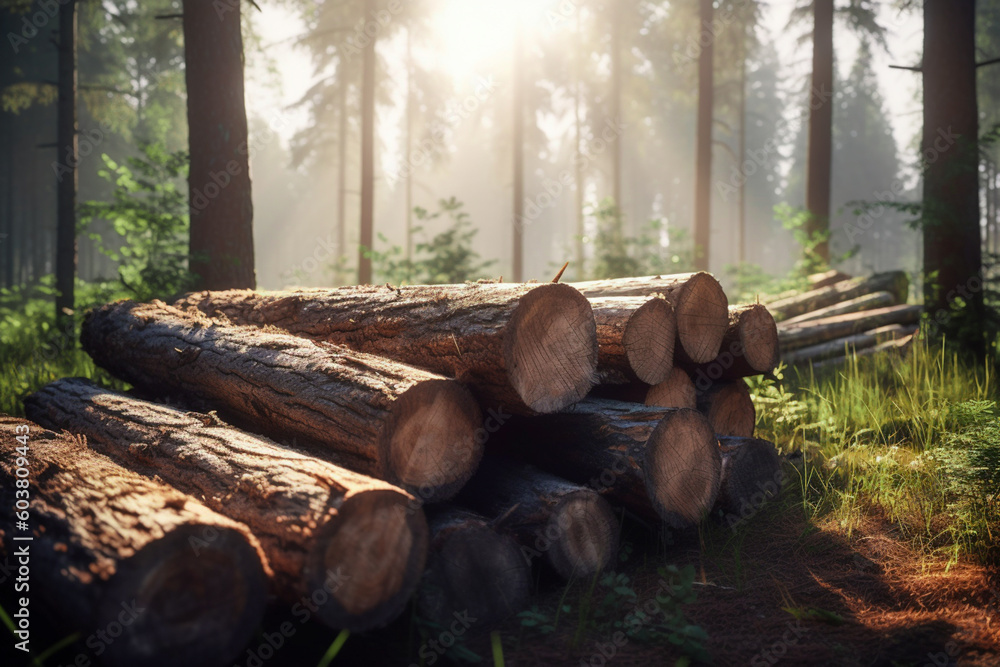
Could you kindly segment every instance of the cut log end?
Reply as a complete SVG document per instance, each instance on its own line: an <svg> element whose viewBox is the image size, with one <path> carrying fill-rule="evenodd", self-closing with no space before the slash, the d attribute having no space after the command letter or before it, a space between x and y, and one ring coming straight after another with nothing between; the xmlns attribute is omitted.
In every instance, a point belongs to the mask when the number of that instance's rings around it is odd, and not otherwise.
<svg viewBox="0 0 1000 667"><path fill-rule="evenodd" d="M776 449L772 443L762 439L721 437L719 442L723 462L722 483L716 508L728 515L746 516L748 511L756 510L764 502L774 497L780 490L783 480L780 458Z"/></svg>
<svg viewBox="0 0 1000 667"><path fill-rule="evenodd" d="M329 596L319 613L330 626L351 629L368 629L383 625L398 615L417 586L426 558L428 531L422 509L407 506L407 496L397 492L382 490L361 493L349 497L338 510L338 517L325 529L330 538L317 540L317 548L311 558L309 579L312 590L326 589Z"/></svg>
<svg viewBox="0 0 1000 667"><path fill-rule="evenodd" d="M777 327L774 319L765 306L757 304L749 307L741 314L739 331L741 344L745 360L751 369L764 373L771 371L777 363L779 354L779 345Z"/></svg>
<svg viewBox="0 0 1000 667"><path fill-rule="evenodd" d="M609 504L597 494L589 491L582 491L566 496L556 509L545 534L558 534L562 538L553 541L548 560L559 575L566 579L583 578L605 569L618 553L618 522Z"/></svg>
<svg viewBox="0 0 1000 667"><path fill-rule="evenodd" d="M123 562L111 581L95 615L101 627L122 617L123 603L135 610L135 618L120 639L108 645L107 662L112 665L210 665L229 662L250 639L263 613L266 596L266 580L258 553L238 530L229 528L192 524L176 529L162 539L151 543Z"/></svg>
<svg viewBox="0 0 1000 667"><path fill-rule="evenodd" d="M651 386L647 391L644 399L645 405L652 406L695 409L697 404L697 391L688 373L679 368L674 368L667 378L661 383Z"/></svg>
<svg viewBox="0 0 1000 667"><path fill-rule="evenodd" d="M714 385L700 395L698 401L698 407L706 416L717 434L726 436L743 437L751 437L754 433L756 418L756 411L746 382L739 379Z"/></svg>
<svg viewBox="0 0 1000 667"><path fill-rule="evenodd" d="M535 288L522 297L510 322L510 334L504 344L504 356L511 384L524 403L531 409L539 413L553 412L568 406L584 397L595 382L598 349L596 327L591 306L587 299L575 289L565 284L547 284Z"/></svg>
<svg viewBox="0 0 1000 667"><path fill-rule="evenodd" d="M713 360L719 352L722 341L728 326L728 300L723 289L716 279L707 273L699 273L692 276L684 285L673 304L676 315L678 336L684 351L693 363L707 363Z"/></svg>
<svg viewBox="0 0 1000 667"><path fill-rule="evenodd" d="M674 348L677 326L673 309L669 302L661 298L653 298L636 310L629 319L623 335L622 343L631 368L635 372L638 379L649 384L656 384L663 381L669 374L673 366Z"/></svg>
<svg viewBox="0 0 1000 667"><path fill-rule="evenodd" d="M482 425L481 411L469 392L457 383L448 380L423 381L405 392L393 405L387 460L390 468L387 474L390 480L419 496L423 502L439 501L452 497L472 475L482 458L483 444L477 433Z"/></svg>
<svg viewBox="0 0 1000 667"><path fill-rule="evenodd" d="M711 426L704 416L693 410L681 409L665 417L651 433L647 442L645 471L647 491L656 511L668 526L679 529L695 524L710 512L715 503L719 490L721 474L721 457L717 439Z"/></svg>

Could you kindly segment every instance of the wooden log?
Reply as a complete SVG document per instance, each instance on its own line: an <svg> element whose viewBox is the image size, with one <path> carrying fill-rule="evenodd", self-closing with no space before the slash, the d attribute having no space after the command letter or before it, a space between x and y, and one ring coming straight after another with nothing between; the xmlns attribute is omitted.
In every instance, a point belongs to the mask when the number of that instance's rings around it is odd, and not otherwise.
<svg viewBox="0 0 1000 667"><path fill-rule="evenodd" d="M820 361L840 356L872 347L884 342L912 334L917 330L917 325L906 326L894 324L880 328L818 344L786 352L782 356L782 360L789 364L797 364Z"/></svg>
<svg viewBox="0 0 1000 667"><path fill-rule="evenodd" d="M663 382L648 388L644 400L645 404L651 406L674 408L684 408L695 409L697 405L697 392L695 386L687 372L680 368L674 368L669 377Z"/></svg>
<svg viewBox="0 0 1000 667"><path fill-rule="evenodd" d="M413 497L384 482L364 476L222 424L216 418L143 401L96 386L83 379L65 379L49 384L25 400L27 414L40 423L84 434L93 448L147 477L156 477L199 499L210 508L248 526L260 542L274 573L272 591L292 603L324 590L317 615L331 627L361 630L384 625L401 612L418 583L426 556L427 532L426 520Z"/></svg>
<svg viewBox="0 0 1000 667"><path fill-rule="evenodd" d="M472 480L461 492L458 501L494 521L497 528L512 535L529 561L540 556L564 579L585 578L605 569L617 555L619 524L610 506L595 490L566 480L506 457L487 456Z"/></svg>
<svg viewBox="0 0 1000 667"><path fill-rule="evenodd" d="M803 323L785 328L779 328L778 335L783 355L787 351L817 344L891 324L910 325L918 322L922 311L922 305L897 305L863 312L846 314Z"/></svg>
<svg viewBox="0 0 1000 667"><path fill-rule="evenodd" d="M816 273L812 274L807 277L810 289L818 289L839 283L852 278L849 274L844 273L834 269L831 269L825 272Z"/></svg>
<svg viewBox="0 0 1000 667"><path fill-rule="evenodd" d="M147 665L186 665L211 666L230 663L251 638L263 616L267 591L263 553L247 528L212 511L173 488L137 474L88 449L82 438L48 431L25 420L0 415L0 544L9 564L24 563L29 589L17 589L29 599L29 623L38 623L39 604L49 608L70 629L103 632L114 640L103 644L102 664L120 666ZM18 610L7 608L19 626ZM29 638L22 634L14 642Z"/></svg>
<svg viewBox="0 0 1000 667"><path fill-rule="evenodd" d="M717 356L728 321L728 300L719 282L708 273L670 275L612 279L570 283L588 298L619 296L648 296L661 293L673 307L677 324L677 343L674 357L690 363L708 363Z"/></svg>
<svg viewBox="0 0 1000 667"><path fill-rule="evenodd" d="M587 399L561 412L529 419L512 419L498 435L522 458L543 469L577 483L584 484L642 516L657 518L673 528L683 528L697 523L711 508L718 493L720 457L715 435L705 417L693 410L652 407L601 399Z"/></svg>
<svg viewBox="0 0 1000 667"><path fill-rule="evenodd" d="M555 411L584 397L594 383L598 349L591 304L567 284L520 284L481 282L461 285L357 286L294 292L259 292L238 290L189 294L174 305L182 308L195 307L210 315L223 314L232 322L245 325L272 326L314 340L339 344L453 377L471 386L484 405L522 414Z"/></svg>
<svg viewBox="0 0 1000 667"><path fill-rule="evenodd" d="M893 305L896 305L896 297L890 292L882 291L868 294L823 308L805 313L782 321L781 326L782 328L801 323L833 316L875 309Z"/></svg>
<svg viewBox="0 0 1000 667"><path fill-rule="evenodd" d="M705 414L716 433L721 436L752 437L755 429L756 411L746 382L741 379L712 384L708 389L699 391L697 400L698 410Z"/></svg>
<svg viewBox="0 0 1000 667"><path fill-rule="evenodd" d="M719 495L715 509L732 521L746 518L756 512L764 502L776 496L784 482L780 458L773 443L761 439L720 436L719 440L722 457L722 475Z"/></svg>
<svg viewBox="0 0 1000 667"><path fill-rule="evenodd" d="M598 374L602 383L623 383L636 380L650 384L660 383L668 376L673 366L676 331L676 317L670 303L662 297L602 297L590 299L596 321L598 346Z"/></svg>
<svg viewBox="0 0 1000 667"><path fill-rule="evenodd" d="M874 292L887 291L894 295L898 303L905 303L907 298L909 283L906 273L901 271L890 271L869 276L850 279L825 287L767 303L768 308L776 320L786 319Z"/></svg>
<svg viewBox="0 0 1000 667"><path fill-rule="evenodd" d="M501 621L524 608L530 595L531 581L530 566L511 537L497 532L483 516L452 506L429 507L430 545L427 567L417 595L417 611L420 616L440 627L450 627L455 620L468 624L462 632L478 633L493 629Z"/></svg>
<svg viewBox="0 0 1000 667"><path fill-rule="evenodd" d="M401 486L429 502L452 496L472 474L482 454L482 416L472 396L456 381L382 358L273 331L223 325L195 311L184 312L157 301L145 305L127 301L104 306L89 313L81 331L82 346L98 364L141 389L186 400L194 397L214 406L227 419L282 441L294 439L321 446L324 456L338 464Z"/></svg>
<svg viewBox="0 0 1000 667"><path fill-rule="evenodd" d="M778 330L773 318L764 305L750 304L729 307L729 324L722 342L719 354L709 363L695 366L685 364L697 385L704 385L721 380L731 380L771 372L777 364L779 355Z"/></svg>
<svg viewBox="0 0 1000 667"><path fill-rule="evenodd" d="M915 339L916 333L880 343L876 346L856 351L852 354L829 359L815 363L811 366L817 371L834 367L839 367L855 359L886 354L903 354L911 347Z"/></svg>

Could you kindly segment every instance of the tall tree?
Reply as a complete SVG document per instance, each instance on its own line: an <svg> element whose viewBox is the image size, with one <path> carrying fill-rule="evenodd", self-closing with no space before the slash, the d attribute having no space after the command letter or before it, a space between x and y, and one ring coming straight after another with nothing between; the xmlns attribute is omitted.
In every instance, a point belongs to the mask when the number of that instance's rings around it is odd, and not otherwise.
<svg viewBox="0 0 1000 667"><path fill-rule="evenodd" d="M834 64L833 40L834 0L813 0L813 48L809 103L806 191L806 208L809 214L806 231L812 235L828 233L829 227L831 191ZM828 242L824 241L816 246L815 251L822 261L828 263L830 258Z"/></svg>
<svg viewBox="0 0 1000 667"><path fill-rule="evenodd" d="M200 0L183 0L183 13L190 156L189 188L190 194L190 269L198 276L199 286L205 289L255 288L253 234L253 213L249 167L248 131L244 97L244 72L240 0L211 3Z"/></svg>
<svg viewBox="0 0 1000 667"><path fill-rule="evenodd" d="M369 36L363 51L361 98L361 200L360 223L360 242L358 266L358 280L360 284L367 284L372 282L372 273L371 258L365 254L373 248L374 206L374 164L375 86L375 69L376 65L375 34ZM375 0L364 0L364 20L376 15Z"/></svg>
<svg viewBox="0 0 1000 667"><path fill-rule="evenodd" d="M78 21L76 0L71 0L60 6L59 12L58 73L58 95L57 162L62 166L58 172L58 186L56 252L56 320L64 320L74 308L74 286L77 266L76 207L78 183L78 145L76 100L77 88L77 37Z"/></svg>
<svg viewBox="0 0 1000 667"><path fill-rule="evenodd" d="M524 209L524 179L523 175L524 159L524 115L523 90L524 86L522 27L519 19L515 28L512 70L512 138L513 160L513 240L512 281L517 282L523 281L523 234L525 221L523 213Z"/></svg>
<svg viewBox="0 0 1000 667"><path fill-rule="evenodd" d="M714 81L713 66L713 43L712 32L714 8L712 0L700 0L699 31L701 49L699 54L698 99L696 146L694 225L695 267L699 270L707 270L709 266L711 229L711 211L712 138Z"/></svg>
<svg viewBox="0 0 1000 667"><path fill-rule="evenodd" d="M978 114L975 48L975 0L924 0L924 52L922 68L924 117L922 140L924 163L923 219L924 237L925 306L935 321L949 312L959 316L946 321L942 333L949 334L978 355L985 353L983 284L979 210L978 151Z"/></svg>

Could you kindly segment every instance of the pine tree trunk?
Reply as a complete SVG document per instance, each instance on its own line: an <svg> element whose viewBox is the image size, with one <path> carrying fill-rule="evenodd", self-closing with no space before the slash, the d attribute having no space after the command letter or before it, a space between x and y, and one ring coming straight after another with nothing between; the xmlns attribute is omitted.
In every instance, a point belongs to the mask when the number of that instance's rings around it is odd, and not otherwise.
<svg viewBox="0 0 1000 667"><path fill-rule="evenodd" d="M87 448L82 438L54 433L22 420L0 415L0 534L8 564L26 554L30 562L31 619L38 621L36 600L62 618L68 628L121 633L103 647L102 664L121 666L144 665L196 665L209 667L230 662L251 638L264 613L266 582L260 546L245 526L217 514L173 488L125 469ZM16 502L26 502L31 509L19 510ZM17 473L17 468L27 468L27 478ZM29 533L19 525L27 520ZM28 489L19 488L27 479Z"/></svg>
<svg viewBox="0 0 1000 667"><path fill-rule="evenodd" d="M670 373L673 363L676 332L676 318L672 307L666 299L658 297L608 297L589 300L594 312L599 350L598 357L598 373L603 383L623 383L637 380L650 384L662 382Z"/></svg>
<svg viewBox="0 0 1000 667"><path fill-rule="evenodd" d="M774 319L766 307L758 304L729 307L729 324L721 343L719 355L708 363L695 366L687 364L688 370L698 383L703 384L708 381L729 380L768 373L778 364L779 344L778 331Z"/></svg>
<svg viewBox="0 0 1000 667"><path fill-rule="evenodd" d="M806 199L806 208L809 214L806 230L810 235L829 233L831 189L834 70L833 32L834 12L834 0L813 0L814 18L812 72L809 100L809 112ZM824 240L815 247L816 258L824 263L829 263L830 258L828 241Z"/></svg>
<svg viewBox="0 0 1000 667"><path fill-rule="evenodd" d="M589 298L620 296L650 296L661 293L673 307L677 323L678 343L675 347L675 358L692 363L705 363L715 359L728 325L728 300L719 282L708 273L695 273L600 280L569 283Z"/></svg>
<svg viewBox="0 0 1000 667"><path fill-rule="evenodd" d="M368 41L363 50L361 100L361 198L360 221L360 241L358 261L358 284L370 284L373 278L371 258L365 255L374 249L374 220L373 216L374 196L374 163L375 157L374 138L375 134L374 129L376 119L375 104L376 89L375 70L377 63L375 45L377 32L370 35L366 33ZM376 4L374 0L364 0L364 12L363 21L370 21L376 14Z"/></svg>
<svg viewBox="0 0 1000 667"><path fill-rule="evenodd" d="M523 254L523 245L524 228L528 222L524 216L524 114L524 82L522 26L519 17L516 21L512 68L512 93L511 98L513 179L512 190L512 229L513 233L512 264L512 280L516 283L524 280Z"/></svg>
<svg viewBox="0 0 1000 667"><path fill-rule="evenodd" d="M805 322L795 326L779 329L778 335L782 352L813 345L892 324L908 325L917 323L923 310L921 305L899 305Z"/></svg>
<svg viewBox="0 0 1000 667"><path fill-rule="evenodd" d="M234 323L277 327L306 338L344 345L363 352L380 355L452 377L470 385L486 407L520 413L556 411L584 397L593 384L598 355L596 331L590 302L566 284L543 284L477 283L461 285L421 286L369 286L295 292L257 292L241 291L192 293L176 303L180 309L193 306L210 315L220 313Z"/></svg>
<svg viewBox="0 0 1000 667"><path fill-rule="evenodd" d="M601 399L587 399L562 412L528 419L514 419L502 434L503 442L525 460L565 479L587 486L636 513L646 517L658 518L672 528L684 528L698 522L714 504L718 490L720 461L717 442L711 427L703 416L692 410L659 408Z"/></svg>
<svg viewBox="0 0 1000 667"><path fill-rule="evenodd" d="M57 323L69 322L68 316L75 308L74 292L77 269L76 213L78 184L78 137L76 97L77 91L77 0L68 0L59 6L58 78L58 106L57 175L56 278L57 293L55 306Z"/></svg>
<svg viewBox="0 0 1000 667"><path fill-rule="evenodd" d="M199 400L237 423L277 440L309 443L335 463L399 485L429 502L453 495L474 472L482 453L480 410L468 392L455 381L381 358L304 340L294 336L218 324L199 314L185 313L159 302L140 304L125 301L92 311L85 321L80 343L99 365L153 395L166 395L182 401Z"/></svg>
<svg viewBox="0 0 1000 667"><path fill-rule="evenodd" d="M156 477L202 501L209 508L246 525L259 540L273 573L272 591L292 603L323 589L329 597L317 614L329 627L362 630L382 625L399 615L416 586L426 557L427 531L425 520L416 500L393 486L310 457L267 440L224 425L213 417L136 399L75 378L53 382L26 399L27 415L45 425L82 434L94 449L146 477Z"/></svg>
<svg viewBox="0 0 1000 667"><path fill-rule="evenodd" d="M712 384L706 389L698 388L697 406L699 411L705 414L715 433L721 436L752 437L755 429L756 411L746 382L740 379Z"/></svg>
<svg viewBox="0 0 1000 667"><path fill-rule="evenodd" d="M713 0L699 0L699 40L700 50L698 66L698 101L696 139L695 184L693 239L695 248L695 269L708 271L710 264L711 218L712 138L714 103L714 58L713 54L714 42L713 30L714 10Z"/></svg>
<svg viewBox="0 0 1000 667"><path fill-rule="evenodd" d="M883 291L892 293L898 303L906 303L910 281L904 271L891 271L843 281L829 286L782 298L766 303L768 309L777 320L787 319L873 293Z"/></svg>
<svg viewBox="0 0 1000 667"><path fill-rule="evenodd" d="M248 132L244 98L243 50L240 1L208 2L201 0L183 0L183 21L190 156L189 188L190 194L190 269L197 276L199 286L206 289L251 288L255 286L253 231L253 212L249 166Z"/></svg>
<svg viewBox="0 0 1000 667"><path fill-rule="evenodd" d="M497 528L512 535L529 561L540 556L562 577L568 580L586 578L605 569L617 555L619 524L609 504L593 489L573 483L512 459L494 456L486 458L473 480L460 493L459 502L482 514L496 524Z"/></svg>

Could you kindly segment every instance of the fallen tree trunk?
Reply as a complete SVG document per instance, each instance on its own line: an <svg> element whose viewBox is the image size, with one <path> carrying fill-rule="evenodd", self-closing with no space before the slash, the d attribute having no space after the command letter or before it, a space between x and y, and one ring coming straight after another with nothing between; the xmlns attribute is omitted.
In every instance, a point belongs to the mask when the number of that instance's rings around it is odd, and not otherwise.
<svg viewBox="0 0 1000 667"><path fill-rule="evenodd" d="M99 365L140 388L189 400L193 396L217 408L225 417L281 441L302 440L322 446L323 456L338 464L399 485L428 502L452 496L472 474L482 454L482 420L478 406L466 390L456 381L385 359L284 334L250 328L221 325L196 312L183 312L155 300L151 305L126 302L106 305L89 313L82 328L81 344Z"/></svg>
<svg viewBox="0 0 1000 667"><path fill-rule="evenodd" d="M232 661L253 635L265 610L266 581L261 548L247 528L208 509L195 500L162 483L141 476L88 449L82 439L49 431L26 421L0 415L0 535L8 563L18 563L33 596L63 619L69 629L103 630L116 640L103 645L102 663L116 666L184 664L210 667ZM13 620L24 633L14 642L26 640L30 631L12 609ZM37 622L38 608L33 597L29 617Z"/></svg>
<svg viewBox="0 0 1000 667"><path fill-rule="evenodd" d="M609 504L595 490L568 481L511 459L493 456L485 458L473 480L465 487L459 497L460 502L495 522L497 528L512 535L529 561L540 556L564 579L585 578L605 569L617 555L619 524Z"/></svg>
<svg viewBox="0 0 1000 667"><path fill-rule="evenodd" d="M676 334L676 318L672 307L666 299L659 297L604 297L589 299L595 316L598 345L598 375L603 383L623 383L636 380L650 384L655 384L665 379L673 367L674 349Z"/></svg>
<svg viewBox="0 0 1000 667"><path fill-rule="evenodd" d="M640 515L658 518L674 529L694 525L712 508L718 492L720 459L716 438L707 420L694 410L660 408L600 399L587 399L562 412L529 419L513 419L499 435L519 456L543 469L577 483L584 484Z"/></svg>
<svg viewBox="0 0 1000 667"><path fill-rule="evenodd" d="M361 630L383 625L397 616L418 584L426 555L427 529L424 517L413 497L388 484L311 457L225 425L213 417L140 400L101 388L77 377L51 383L26 399L26 411L37 422L83 434L94 448L142 475L158 478L202 500L208 507L244 524L257 536L272 568L274 593L292 602L324 590L328 600L319 606L318 616L331 627Z"/></svg>
<svg viewBox="0 0 1000 667"><path fill-rule="evenodd" d="M466 510L445 506L430 509L428 518L431 536L428 562L417 597L418 615L440 627L449 627L456 634L477 634L494 629L499 622L523 609L529 598L531 586L531 568L510 536L499 534L484 517ZM455 628L455 622L464 624L462 629Z"/></svg>
<svg viewBox="0 0 1000 667"><path fill-rule="evenodd" d="M651 406L674 408L684 408L695 409L697 405L697 392L695 386L687 372L680 368L675 368L665 381L648 388L644 398L644 404Z"/></svg>
<svg viewBox="0 0 1000 667"><path fill-rule="evenodd" d="M571 284L589 298L620 296L649 296L661 293L674 308L677 326L677 344L675 348L675 358L692 363L708 363L718 354L722 339L726 332L728 300L721 286L715 278L706 273L598 280Z"/></svg>
<svg viewBox="0 0 1000 667"><path fill-rule="evenodd" d="M462 285L358 286L291 292L258 292L242 290L191 293L176 303L179 308L195 307L210 315L224 314L233 324L271 326L314 340L335 343L447 375L471 386L484 405L522 414L556 411L584 397L594 383L598 349L591 304L567 284L520 284L483 282Z"/></svg>
<svg viewBox="0 0 1000 667"><path fill-rule="evenodd" d="M715 433L721 436L752 437L755 429L756 411L746 382L741 379L713 384L705 391L699 391L697 403L699 411L705 414Z"/></svg>
<svg viewBox="0 0 1000 667"><path fill-rule="evenodd" d="M764 502L777 495L785 480L778 453L773 443L762 439L729 437L722 436L719 440L722 457L722 472L719 496L715 507L724 517L731 526L737 522L748 518L757 512Z"/></svg>
<svg viewBox="0 0 1000 667"><path fill-rule="evenodd" d="M765 306L758 304L730 306L729 311L729 324L722 341L719 354L709 363L695 366L685 365L697 384L724 380L731 380L771 372L777 364L779 355L778 332L774 319Z"/></svg>
<svg viewBox="0 0 1000 667"><path fill-rule="evenodd" d="M809 362L816 362L840 356L872 347L884 342L912 334L918 329L916 325L905 326L894 324L869 331L798 349L787 352L782 355L782 360L790 365Z"/></svg>
<svg viewBox="0 0 1000 667"><path fill-rule="evenodd" d="M844 273L834 269L824 272L816 273L809 275L807 279L811 290L818 289L839 283L852 278L849 274Z"/></svg>
<svg viewBox="0 0 1000 667"><path fill-rule="evenodd" d="M819 370L831 367L844 365L853 359L861 358L883 354L901 354L908 350L913 344L916 334L909 334L893 340L889 340L872 347L856 351L855 353L825 360L813 364L814 369Z"/></svg>
<svg viewBox="0 0 1000 667"><path fill-rule="evenodd" d="M905 303L907 298L909 283L906 273L901 271L891 271L843 281L832 285L768 303L768 308L774 317L779 320L793 317L838 303L876 292L887 291L893 294L898 303Z"/></svg>
<svg viewBox="0 0 1000 667"><path fill-rule="evenodd" d="M804 322L840 315L875 309L893 305L896 305L896 297L890 292L882 291L868 294L794 317L782 321L781 326L786 327Z"/></svg>
<svg viewBox="0 0 1000 667"><path fill-rule="evenodd" d="M919 305L898 305L863 312L846 314L803 323L786 328L779 328L778 333L782 354L788 351L821 343L892 324L908 325L918 323L923 307Z"/></svg>

